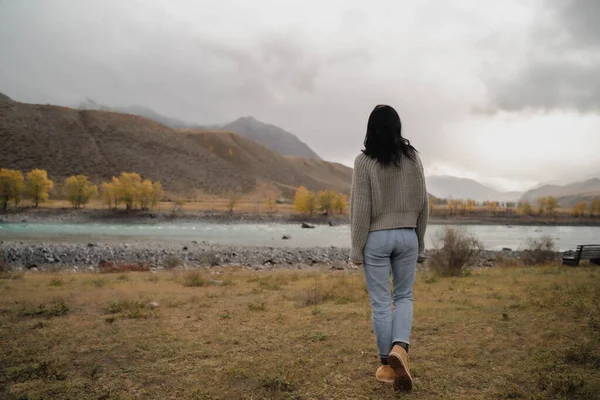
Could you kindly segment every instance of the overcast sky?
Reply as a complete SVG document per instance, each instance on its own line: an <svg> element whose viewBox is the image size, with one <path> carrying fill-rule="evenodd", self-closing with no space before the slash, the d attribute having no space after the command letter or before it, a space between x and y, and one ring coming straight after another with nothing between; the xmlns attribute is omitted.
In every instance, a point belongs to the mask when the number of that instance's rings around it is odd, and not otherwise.
<svg viewBox="0 0 600 400"><path fill-rule="evenodd" d="M228 122L238 117L250 115L293 132L326 159L351 165L361 148L369 113L376 104L387 103L396 108L404 123L404 133L422 154L427 174L449 174L477 179L501 189L524 189L539 182L582 179L600 175L600 2L596 0L515 0L497 1L301 0L222 0L218 1L168 0L0 0L0 91L19 101L76 105L87 97L106 105L145 105L164 115L204 124Z"/></svg>

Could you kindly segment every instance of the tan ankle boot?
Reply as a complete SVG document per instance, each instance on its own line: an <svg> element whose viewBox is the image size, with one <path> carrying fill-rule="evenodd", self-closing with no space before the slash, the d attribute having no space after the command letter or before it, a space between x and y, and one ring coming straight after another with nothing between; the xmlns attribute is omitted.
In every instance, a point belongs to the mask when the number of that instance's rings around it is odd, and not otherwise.
<svg viewBox="0 0 600 400"><path fill-rule="evenodd" d="M388 357L388 362L395 374L394 383L394 387L399 390L404 390L408 391L412 390L413 380L408 364L408 355L405 349L400 346L395 345L390 353Z"/></svg>
<svg viewBox="0 0 600 400"><path fill-rule="evenodd" d="M378 381L391 384L394 383L395 375L394 370L388 365L382 365L377 369L376 374L376 378Z"/></svg>

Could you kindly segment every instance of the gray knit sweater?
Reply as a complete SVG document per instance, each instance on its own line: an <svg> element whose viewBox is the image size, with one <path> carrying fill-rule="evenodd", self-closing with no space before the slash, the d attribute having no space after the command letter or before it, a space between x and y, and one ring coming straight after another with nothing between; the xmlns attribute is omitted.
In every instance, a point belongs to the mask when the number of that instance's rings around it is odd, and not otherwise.
<svg viewBox="0 0 600 400"><path fill-rule="evenodd" d="M416 228L419 244L419 252L424 251L424 237L428 219L429 206L423 167L419 157L416 163L403 156L400 166L390 166L384 167L375 160L362 153L355 159L350 203L351 241L352 242L351 259L356 262L363 262L363 251L370 231L401 228Z"/></svg>

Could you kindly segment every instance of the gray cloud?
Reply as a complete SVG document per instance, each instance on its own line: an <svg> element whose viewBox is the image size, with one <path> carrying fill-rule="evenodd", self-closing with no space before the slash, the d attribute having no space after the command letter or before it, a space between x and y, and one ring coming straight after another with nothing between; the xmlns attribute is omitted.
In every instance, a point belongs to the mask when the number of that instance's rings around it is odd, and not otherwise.
<svg viewBox="0 0 600 400"><path fill-rule="evenodd" d="M547 0L544 5L528 38L513 37L514 40L525 40L528 44L520 55L520 60L511 66L501 61L485 76L490 93L491 103L486 109L493 111L497 109L509 111L516 111L529 109L540 110L572 110L580 112L600 112L600 83L597 78L600 66L600 4L595 0Z"/></svg>
<svg viewBox="0 0 600 400"><path fill-rule="evenodd" d="M350 164L362 145L368 115L375 104L391 103L402 117L406 135L422 153L426 166L440 166L493 178L544 180L560 171L575 177L598 166L555 166L553 148L540 149L540 141L529 140L530 151L548 151L550 156L525 161L522 153L496 162L489 155L506 143L498 137L498 115L473 115L472 106L484 103L486 92L493 96L490 109L521 110L525 108L597 110L598 79L590 79L597 65L593 56L598 45L593 2L586 3L590 9L583 13L569 3L555 0L542 12L534 7L538 0L497 2L493 8L478 0L455 2L396 0L376 0L371 6L360 0L276 0L200 2L193 0L150 1L144 0L0 0L0 91L20 101L76 105L88 97L102 104L118 106L143 105L162 114L200 124L224 123L247 114L295 133L324 158ZM542 132L527 132L522 135L560 135L565 131L548 132L550 125L537 123ZM582 122L574 115L572 122L582 124L592 133L598 122ZM512 130L528 124L527 116L518 124L509 125ZM529 19L540 11L541 17L532 26ZM590 143L590 137L580 137L581 143ZM499 161L510 166L499 170ZM526 31L528 40L520 40Z"/></svg>

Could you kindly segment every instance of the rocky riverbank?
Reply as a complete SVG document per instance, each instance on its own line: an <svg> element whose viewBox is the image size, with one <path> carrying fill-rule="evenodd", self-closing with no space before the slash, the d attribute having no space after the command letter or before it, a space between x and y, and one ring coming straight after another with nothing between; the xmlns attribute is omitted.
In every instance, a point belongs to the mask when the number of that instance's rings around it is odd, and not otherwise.
<svg viewBox="0 0 600 400"><path fill-rule="evenodd" d="M304 266L317 264L330 266L334 269L343 269L355 267L349 261L349 249L332 247L297 248L259 247L242 247L217 245L206 242L192 241L182 244L147 243L117 244L99 243L77 244L36 244L21 242L0 242L0 258L13 270L77 270L96 271L102 263L121 264L132 264L141 263L156 269L175 264L188 267L205 266L242 266L256 269L271 268L300 268ZM481 251L473 267L492 267L502 264L518 263L524 253L506 249L502 251Z"/></svg>

